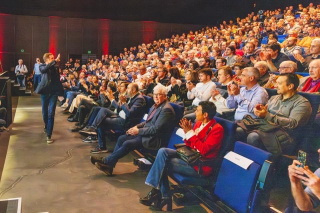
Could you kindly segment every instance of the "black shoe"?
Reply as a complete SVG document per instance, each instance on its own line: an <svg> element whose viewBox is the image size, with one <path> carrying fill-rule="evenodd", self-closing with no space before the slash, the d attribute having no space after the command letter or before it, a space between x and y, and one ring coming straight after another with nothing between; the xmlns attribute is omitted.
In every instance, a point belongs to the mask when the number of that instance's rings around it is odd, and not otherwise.
<svg viewBox="0 0 320 213"><path fill-rule="evenodd" d="M94 150L91 150L91 153L94 154L106 153L109 151L106 149L101 149L101 148L97 146Z"/></svg>
<svg viewBox="0 0 320 213"><path fill-rule="evenodd" d="M47 133L47 129L48 128L44 127L43 132L46 133Z"/></svg>
<svg viewBox="0 0 320 213"><path fill-rule="evenodd" d="M79 132L84 135L97 135L96 130L95 128L91 127L87 127L85 128L80 131Z"/></svg>
<svg viewBox="0 0 320 213"><path fill-rule="evenodd" d="M167 207L166 211L172 211L172 197L168 198L160 199L158 203L157 201L155 204L155 208L160 211L161 211L164 206L168 206Z"/></svg>
<svg viewBox="0 0 320 213"><path fill-rule="evenodd" d="M110 166L106 164L98 163L100 162L95 162L95 166L100 170L106 174L108 176L112 176L113 168L113 166Z"/></svg>
<svg viewBox="0 0 320 213"><path fill-rule="evenodd" d="M82 126L76 126L70 130L72 131L70 132L77 132L81 130L81 129L85 127Z"/></svg>
<svg viewBox="0 0 320 213"><path fill-rule="evenodd" d="M139 202L144 205L149 206L153 203L156 202L158 203L161 198L161 192L158 190L154 188L147 194L148 195L144 197L139 199Z"/></svg>
<svg viewBox="0 0 320 213"><path fill-rule="evenodd" d="M95 165L96 162L98 162L102 164L104 164L103 159L103 157L99 156L90 156L90 160L93 165Z"/></svg>

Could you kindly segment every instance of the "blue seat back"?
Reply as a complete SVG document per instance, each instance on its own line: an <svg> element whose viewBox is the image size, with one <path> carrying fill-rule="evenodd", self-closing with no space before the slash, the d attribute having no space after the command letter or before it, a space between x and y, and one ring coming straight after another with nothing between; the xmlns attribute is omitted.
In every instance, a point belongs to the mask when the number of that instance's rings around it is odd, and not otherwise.
<svg viewBox="0 0 320 213"><path fill-rule="evenodd" d="M175 126L179 126L178 125L183 116L184 111L184 107L177 104L173 103L170 102L170 104L174 110L175 112L176 117L175 122Z"/></svg>
<svg viewBox="0 0 320 213"><path fill-rule="evenodd" d="M278 94L276 89L265 88L268 94L270 100L270 96L271 97Z"/></svg>
<svg viewBox="0 0 320 213"><path fill-rule="evenodd" d="M311 124L313 124L314 121L317 113L319 109L320 103L320 95L316 94L301 92L297 93L309 100L310 103L312 108L312 113L311 115L308 123Z"/></svg>
<svg viewBox="0 0 320 213"><path fill-rule="evenodd" d="M286 38L287 35L278 35L278 41L279 43L283 43Z"/></svg>
<svg viewBox="0 0 320 213"><path fill-rule="evenodd" d="M217 180L215 189L214 194L219 197L221 201L230 207L237 212L242 213L246 213L248 210L253 197L253 194L263 162L270 159L271 154L258 148L249 145L241 142L236 142L235 145L234 152L247 158L253 160L253 162L248 169L244 169L226 159L223 160L219 173Z"/></svg>
<svg viewBox="0 0 320 213"><path fill-rule="evenodd" d="M146 95L142 96L145 98L146 104L147 114L149 110L151 108L154 103L153 98L148 96L144 96Z"/></svg>
<svg viewBox="0 0 320 213"><path fill-rule="evenodd" d="M267 44L268 40L268 39L267 35L266 37L263 37L261 41L261 44Z"/></svg>
<svg viewBox="0 0 320 213"><path fill-rule="evenodd" d="M218 156L222 158L226 153L228 151L232 150L235 140L234 141L236 127L237 127L236 123L233 122L219 117L215 117L215 120L223 127L224 131L224 136L222 142L222 143Z"/></svg>
<svg viewBox="0 0 320 213"><path fill-rule="evenodd" d="M175 127L169 140L168 145L167 147L173 149L175 149L174 145L177 144L184 143L183 138L180 136L176 134L176 133L179 128L177 127Z"/></svg>

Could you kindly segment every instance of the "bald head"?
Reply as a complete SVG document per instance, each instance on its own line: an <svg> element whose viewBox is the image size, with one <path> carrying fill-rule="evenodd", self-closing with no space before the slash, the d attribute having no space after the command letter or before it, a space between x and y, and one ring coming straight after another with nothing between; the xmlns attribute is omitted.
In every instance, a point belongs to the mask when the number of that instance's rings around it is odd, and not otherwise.
<svg viewBox="0 0 320 213"><path fill-rule="evenodd" d="M309 73L310 77L314 80L316 80L320 79L320 59L314 59L316 60L312 60L309 65Z"/></svg>
<svg viewBox="0 0 320 213"><path fill-rule="evenodd" d="M280 64L279 69L280 74L287 73L295 73L297 70L297 64L295 62L291 61L284 61Z"/></svg>

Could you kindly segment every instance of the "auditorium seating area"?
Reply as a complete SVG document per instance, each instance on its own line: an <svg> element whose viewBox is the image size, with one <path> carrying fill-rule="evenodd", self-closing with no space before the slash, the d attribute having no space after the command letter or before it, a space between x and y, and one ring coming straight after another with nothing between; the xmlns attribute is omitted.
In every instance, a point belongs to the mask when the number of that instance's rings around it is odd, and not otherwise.
<svg viewBox="0 0 320 213"><path fill-rule="evenodd" d="M194 212L193 207L188 207L188 202L196 205L195 211L199 211L199 205L209 212L237 212L242 213L283 212L285 208L293 204L290 189L287 169L293 159L297 159L298 150L304 150L308 155L307 162L312 171L316 170L320 165L316 156L320 145L320 8L311 4L295 8L291 6L281 9L268 10L251 13L246 17L223 22L218 26L210 26L196 31L192 31L166 38L160 38L150 43L125 48L117 55L102 55L101 58L90 59L85 63L79 59L71 59L65 64L60 64L61 71L60 76L65 95L60 97L57 107L58 121L63 127L55 125L54 129L59 129L59 134L51 146L57 146L64 137L62 131L68 131L66 138L72 138L72 148L69 143L66 159L56 159L57 164L66 163L72 156L73 149L77 149L77 155L79 162L89 161L88 155L108 156L119 136L129 134L113 126L106 132L108 149L95 144L99 139L99 130L93 129L92 122L98 116L94 111L97 107L106 108L122 116L112 103L127 101L128 84L135 83L145 100L145 115L140 122L146 121L154 104L153 88L159 84L166 88L168 100L175 113L175 123L170 139L162 146L176 150L175 145L183 143L186 136L181 128L180 120L195 112L197 96L190 98L190 92L203 86L202 70L212 70L210 82L214 82L214 89L208 91L208 99L201 94L201 101L214 102L217 106L217 113L214 118L223 128L224 134L217 158L199 161L199 169L204 165L214 168L210 175L204 176L199 172L200 177L190 177L173 172L169 174L175 206L173 212ZM240 120L234 119L237 108L232 112L220 111L221 105L216 104L217 94L223 99L220 104L230 109L227 102L231 94L230 84L234 84L240 89L246 87L242 73L244 68L256 67L259 72L260 79L265 78L264 82L257 83L268 95L268 101L282 93L280 83L276 79L288 72L299 77L299 86L295 92L306 99L311 108L310 116L306 124L292 128L288 125L283 128L293 139L292 146L276 159L266 147L255 147L244 141L239 141L236 129ZM152 164L155 160L158 151L142 148L134 151L125 160L125 168L113 171L113 177L89 176L92 171L86 168L88 175L88 182L93 182L97 179L120 186L121 181L130 182L129 187L145 177L151 166L144 163L138 159L147 159ZM2 106L6 107L7 115L0 117L0 128L2 119L6 120L6 128L11 124L12 110L11 91L14 90L11 84L2 90L7 92L0 94L0 111ZM28 179L34 173L18 177L12 185L8 174L6 174L5 188L0 190L1 197L22 179ZM33 92L32 97L21 97L26 103L25 110L31 110L33 100L39 96ZM8 155L20 154L24 151L17 150L18 143L14 141L15 150ZM12 125L18 125L24 119L18 116ZM277 193L282 194L287 200L277 201ZM292 69L282 63L289 61L295 64ZM94 187L88 185L89 190L76 193L91 193ZM260 72L259 64L266 66L266 72ZM239 163L229 159L238 157L243 160ZM21 136L12 127L10 134ZM36 154L37 145L32 142L34 147L32 153ZM37 158L37 169L43 167ZM52 165L39 170L39 175L43 172ZM126 174L124 181L116 176ZM0 75L0 82L5 82L6 78ZM129 170L134 174L131 184ZM223 75L229 75L230 80L224 80ZM191 198L182 199L178 197L187 195ZM250 162L244 169L242 162ZM31 123L36 117L28 117ZM28 134L26 138L33 141L32 137ZM23 148L28 148L28 144L23 143ZM152 207L143 211L153 211ZM28 130L24 128L23 133L27 134ZM105 213L110 211L106 205ZM224 70L233 70L229 74ZM64 150L61 144L58 149ZM291 114L287 120L293 119ZM141 172L137 174L134 168ZM76 144L82 143L80 148ZM129 192L134 197L135 193ZM28 79L34 78L29 75Z"/></svg>

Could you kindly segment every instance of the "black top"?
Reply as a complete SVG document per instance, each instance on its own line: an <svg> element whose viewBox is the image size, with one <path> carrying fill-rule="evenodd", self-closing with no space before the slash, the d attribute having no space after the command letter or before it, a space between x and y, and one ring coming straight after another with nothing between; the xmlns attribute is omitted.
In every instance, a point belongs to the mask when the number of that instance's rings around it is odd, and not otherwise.
<svg viewBox="0 0 320 213"><path fill-rule="evenodd" d="M42 94L49 94L62 96L64 91L63 92L63 87L61 82L60 81L59 67L57 66L56 65L56 61L54 61L48 64L40 64L39 68L41 73L41 81L36 90L35 93Z"/></svg>

